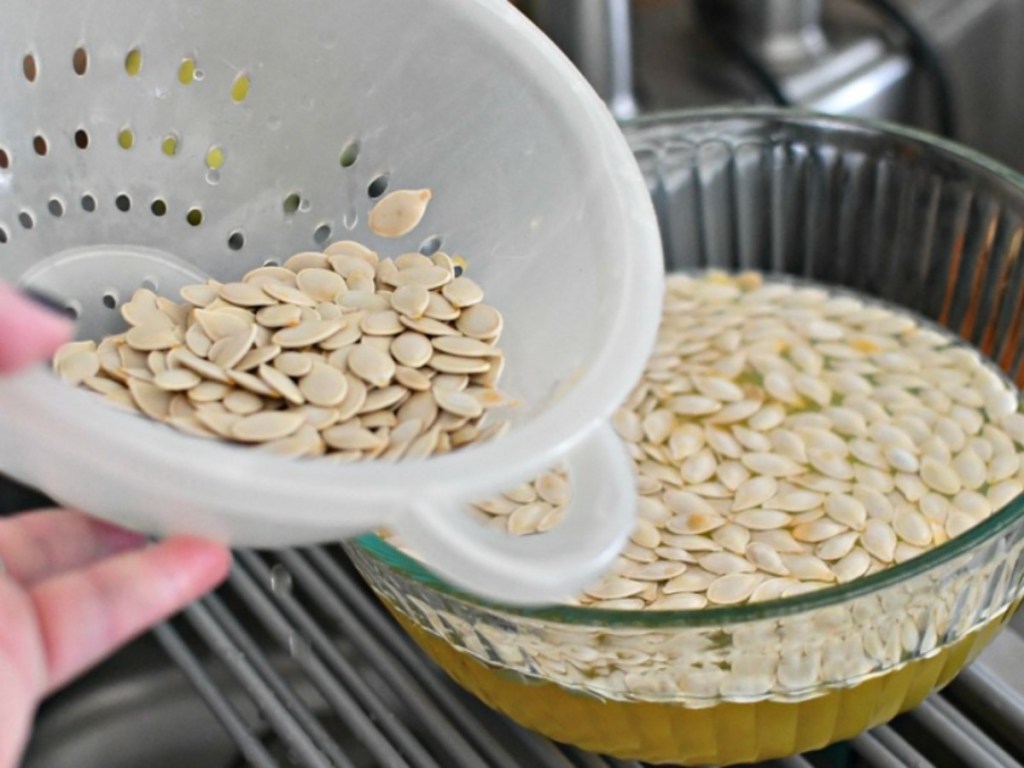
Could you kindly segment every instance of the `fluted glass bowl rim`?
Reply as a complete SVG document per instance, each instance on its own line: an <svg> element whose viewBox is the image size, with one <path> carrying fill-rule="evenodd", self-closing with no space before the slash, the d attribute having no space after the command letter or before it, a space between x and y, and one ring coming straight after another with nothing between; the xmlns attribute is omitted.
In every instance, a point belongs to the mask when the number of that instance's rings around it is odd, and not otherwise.
<svg viewBox="0 0 1024 768"><path fill-rule="evenodd" d="M457 588L435 575L420 561L399 551L375 534L359 536L353 545L389 568L427 588L483 610L526 619L589 627L667 629L714 627L777 619L801 613L829 608L894 587L978 550L1024 518L1024 494L1020 494L996 513L959 536L915 558L872 575L810 593L760 603L689 610L646 611L616 610L564 605L530 606L507 605L481 598ZM913 128L877 120L833 116L788 108L756 107L679 110L641 117L623 124L625 131L637 131L660 125L684 125L705 122L743 120L861 131L910 142L945 155L979 171L991 173L1024 193L1024 176L1001 163L956 142Z"/></svg>

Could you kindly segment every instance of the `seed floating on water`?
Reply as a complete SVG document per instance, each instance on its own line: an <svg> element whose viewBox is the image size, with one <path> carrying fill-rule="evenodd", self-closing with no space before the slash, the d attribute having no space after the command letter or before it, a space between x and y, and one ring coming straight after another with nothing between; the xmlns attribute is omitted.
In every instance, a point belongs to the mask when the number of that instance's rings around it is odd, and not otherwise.
<svg viewBox="0 0 1024 768"><path fill-rule="evenodd" d="M642 380L611 420L635 460L638 484L638 521L620 565L576 600L579 604L623 610L684 610L778 599L850 581L910 559L973 527L1023 491L1024 415L1016 412L1016 392L1009 383L951 336L931 331L894 309L831 294L818 288L764 280L758 276L673 276L669 278L659 338ZM516 514L562 474L549 473L527 488L474 505L477 512L516 536L542 532L536 514ZM432 347L446 355L472 355L474 339L494 327L463 312L464 338L432 337ZM559 494L557 504L567 505L568 492Z"/></svg>

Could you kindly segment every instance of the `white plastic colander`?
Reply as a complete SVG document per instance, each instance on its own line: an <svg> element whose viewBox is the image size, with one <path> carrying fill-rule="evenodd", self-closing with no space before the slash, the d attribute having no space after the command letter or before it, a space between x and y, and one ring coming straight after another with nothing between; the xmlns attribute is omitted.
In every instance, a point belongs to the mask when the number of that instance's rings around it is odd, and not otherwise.
<svg viewBox="0 0 1024 768"><path fill-rule="evenodd" d="M108 407L97 397L65 386L43 368L0 382L0 468L65 503L148 533L195 532L245 546L284 546L343 538L383 525L393 528L443 575L485 595L523 603L564 598L608 566L633 523L633 472L606 419L638 378L654 339L661 306L661 251L652 205L631 154L605 107L556 48L503 0L234 0L149 3L16 0L5 4L0 49L0 277L61 297L78 311L80 336L93 338L123 329L118 307L141 285L175 298L179 287L208 275L227 282L260 265L340 239L357 239L386 255L439 248L467 259L469 272L505 316L503 388L526 405L510 414L514 428L502 439L424 461L343 466L313 459L297 461L195 438ZM549 534L516 541L482 528L463 514L463 505L534 476L562 460L571 471L575 498L565 522ZM388 189L426 187L434 193L427 216L413 234L395 242L374 237L363 224L374 199Z"/></svg>

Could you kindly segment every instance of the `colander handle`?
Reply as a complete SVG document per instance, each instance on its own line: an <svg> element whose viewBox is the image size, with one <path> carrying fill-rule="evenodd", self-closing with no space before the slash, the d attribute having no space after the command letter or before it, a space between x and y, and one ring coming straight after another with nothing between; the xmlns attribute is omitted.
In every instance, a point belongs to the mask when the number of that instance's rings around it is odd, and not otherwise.
<svg viewBox="0 0 1024 768"><path fill-rule="evenodd" d="M556 602L578 595L583 588L600 577L626 544L635 524L636 494L633 465L611 425L601 424L564 458L572 486L572 498L562 522L552 530L539 535L514 538L479 524L464 513L464 504L424 504L394 526L403 539L439 575L470 592L506 603L541 604Z"/></svg>

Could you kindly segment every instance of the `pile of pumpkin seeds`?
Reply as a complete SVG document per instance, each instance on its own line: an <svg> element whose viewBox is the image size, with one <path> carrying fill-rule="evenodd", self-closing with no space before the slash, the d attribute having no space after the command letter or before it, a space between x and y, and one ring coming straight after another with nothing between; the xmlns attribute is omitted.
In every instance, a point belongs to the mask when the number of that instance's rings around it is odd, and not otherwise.
<svg viewBox="0 0 1024 768"><path fill-rule="evenodd" d="M858 578L908 560L960 534L991 515L1024 490L1024 423L1015 389L975 351L901 311L843 293L746 274L670 275L659 337L642 379L613 420L636 466L638 522L631 541L610 573L578 597L577 604L613 609L690 609L757 602L809 592ZM474 514L511 533L522 536L551 528L546 487L556 475L476 505ZM559 508L567 501L567 490L559 483Z"/></svg>
<svg viewBox="0 0 1024 768"><path fill-rule="evenodd" d="M321 252L298 252L282 265L254 269L237 282L222 283L212 280L181 289L181 304L142 288L120 310L130 329L101 340L68 343L54 355L54 369L69 384L86 386L116 403L194 435L253 444L290 456L327 456L342 463L375 457L387 460L422 458L495 437L507 430L508 421L481 424L487 411L513 403L496 388L505 360L497 344L503 325L501 313L483 302L483 290L446 253L406 253L387 259L356 241L338 241ZM380 200L371 213L371 229L380 236L395 237L408 233L422 217L430 191L399 190Z"/></svg>

